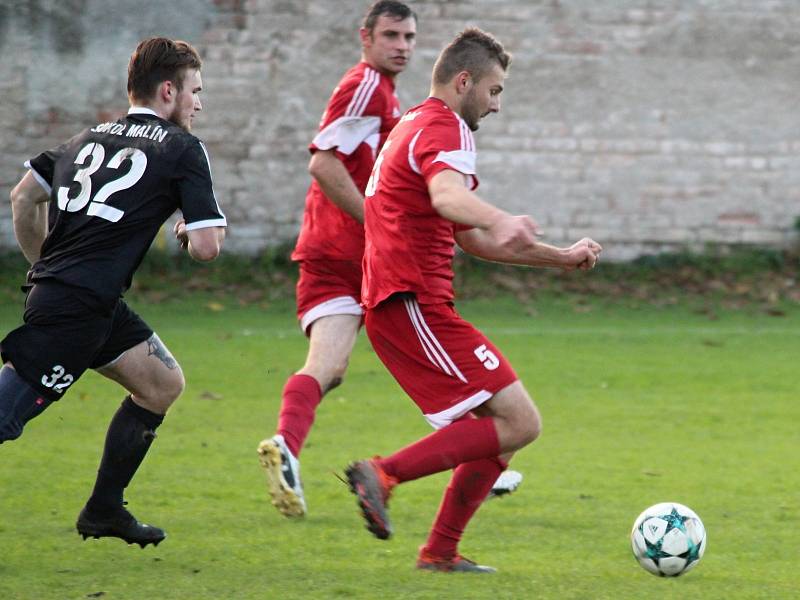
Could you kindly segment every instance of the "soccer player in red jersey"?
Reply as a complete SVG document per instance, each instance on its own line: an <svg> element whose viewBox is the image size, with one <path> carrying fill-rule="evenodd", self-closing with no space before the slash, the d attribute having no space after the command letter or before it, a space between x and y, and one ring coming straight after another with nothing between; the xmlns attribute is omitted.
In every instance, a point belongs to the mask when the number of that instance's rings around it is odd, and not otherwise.
<svg viewBox="0 0 800 600"><path fill-rule="evenodd" d="M486 336L460 317L453 306L452 265L455 242L468 253L491 261L568 270L594 268L602 247L587 237L564 249L538 242L538 225L528 216L514 216L480 199L473 191L477 186L475 145L472 133L487 114L498 112L510 56L493 36L473 27L459 34L441 53L435 65L430 98L406 112L385 143L366 187L364 276L361 297L366 310L366 331L377 355L437 431L386 457L351 463L346 472L352 491L356 494L369 530L382 540L392 533L386 501L395 485L449 469L455 469L426 543L420 550L417 568L441 571L494 572L459 555L458 546L463 531L514 452L536 440L542 427L539 412L508 361Z"/></svg>
<svg viewBox="0 0 800 600"><path fill-rule="evenodd" d="M325 394L341 383L363 318L363 311L360 305L361 263L364 248L363 193L377 154L401 114L395 91L395 79L406 67L415 47L416 15L406 4L392 0L379 0L367 10L360 32L362 51L361 61L346 72L334 90L321 120L319 131L308 148L312 155L308 167L313 179L307 193L303 224L292 258L299 263L300 275L297 287L297 312L301 327L310 341L305 365L285 382L276 435L261 442L257 450L265 470L273 504L286 516L304 516L306 508L297 459L314 420L316 408Z"/></svg>

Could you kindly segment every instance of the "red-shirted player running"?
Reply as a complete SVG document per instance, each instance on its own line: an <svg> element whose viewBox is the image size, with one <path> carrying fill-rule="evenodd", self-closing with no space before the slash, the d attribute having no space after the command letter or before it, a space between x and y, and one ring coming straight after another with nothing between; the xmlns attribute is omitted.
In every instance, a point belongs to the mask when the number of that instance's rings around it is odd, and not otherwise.
<svg viewBox="0 0 800 600"><path fill-rule="evenodd" d="M369 7L360 30L362 61L347 71L333 92L321 120L319 131L308 148L313 153L308 167L313 179L308 191L302 228L292 258L300 263L300 275L297 287L297 313L302 328L309 338L309 349L305 365L287 380L283 391L276 436L261 441L258 451L274 506L285 516L304 516L306 507L297 458L313 423L316 409L323 395L341 383L363 318L360 305L361 267L364 245L363 212L363 193L377 154L401 114L395 91L395 77L405 69L415 46L416 14L404 3L392 0L380 0Z"/></svg>
<svg viewBox="0 0 800 600"><path fill-rule="evenodd" d="M346 472L352 490L357 496L369 530L380 539L388 538L392 531L386 508L391 489L399 483L455 468L426 544L421 548L416 567L439 571L493 572L492 568L479 565L460 556L456 547L466 526L515 451L537 439L541 425L539 413L508 361L482 333L460 317L453 307L452 264L455 243L473 255L497 262L566 269L592 269L602 247L587 237L565 249L537 242L537 226L529 216L513 216L479 199L472 191L477 187L475 146L472 134L482 117L497 111L510 57L492 36L475 28L465 30L441 53L434 67L431 97L407 112L385 142L366 188L364 276L362 292L368 335L377 354L437 431L387 457L351 463Z"/></svg>

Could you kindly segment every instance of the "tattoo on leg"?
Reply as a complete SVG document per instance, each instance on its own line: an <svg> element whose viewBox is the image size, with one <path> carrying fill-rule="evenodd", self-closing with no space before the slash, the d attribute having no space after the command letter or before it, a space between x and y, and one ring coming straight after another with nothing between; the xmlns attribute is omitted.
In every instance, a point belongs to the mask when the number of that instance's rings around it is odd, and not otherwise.
<svg viewBox="0 0 800 600"><path fill-rule="evenodd" d="M168 369L173 370L178 367L176 360L172 356L157 336L153 335L147 341L147 350L148 356L153 355L161 361Z"/></svg>

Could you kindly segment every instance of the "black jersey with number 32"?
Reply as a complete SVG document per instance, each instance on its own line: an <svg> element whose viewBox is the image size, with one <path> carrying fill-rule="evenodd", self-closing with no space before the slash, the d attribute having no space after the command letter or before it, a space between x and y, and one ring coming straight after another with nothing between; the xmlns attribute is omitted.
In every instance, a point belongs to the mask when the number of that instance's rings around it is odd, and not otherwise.
<svg viewBox="0 0 800 600"><path fill-rule="evenodd" d="M130 285L132 276L161 226L177 209L181 210L189 230L226 225L226 220L214 196L208 156L200 140L178 126L157 116L148 109L132 108L127 116L115 122L104 123L84 131L59 147L41 154L26 163L40 184L50 192L50 230L42 248L40 260L33 265L31 275L33 281L52 278L66 284L91 290L103 303L115 301Z"/></svg>

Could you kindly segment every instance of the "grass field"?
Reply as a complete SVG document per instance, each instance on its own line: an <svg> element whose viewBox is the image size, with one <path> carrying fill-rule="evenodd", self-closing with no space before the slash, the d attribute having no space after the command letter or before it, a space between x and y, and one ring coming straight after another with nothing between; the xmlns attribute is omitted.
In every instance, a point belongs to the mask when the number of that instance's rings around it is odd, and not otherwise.
<svg viewBox="0 0 800 600"><path fill-rule="evenodd" d="M417 547L423 542L448 476L442 474L398 487L390 506L396 534L388 543L373 539L364 529L352 495L335 476L349 460L392 451L430 430L372 353L363 335L358 344L345 383L324 400L301 461L310 515L302 521L286 521L269 504L254 449L274 428L282 382L302 362L306 347L288 303L243 307L220 298L153 305L132 301L183 364L189 387L170 413L127 496L134 514L167 529L170 537L157 548L128 547L119 540L81 541L73 522L91 488L108 419L122 398L120 389L91 372L65 398L29 426L21 440L0 447L0 599L202 599L455 598L623 599L628 598L796 598L800 593L797 559L800 555L800 404L797 400L800 351L800 309L794 304L772 317L758 310L715 311L714 320L683 302L671 307L576 304L555 297L539 301L532 314L509 299L463 303L462 313L484 329L511 360L542 411L545 429L540 440L517 456L512 466L526 475L518 493L483 506L462 542L463 554L500 569L493 577L418 573L413 567ZM708 529L708 549L701 564L683 578L662 580L646 573L632 559L627 535L637 514L658 501L680 501L697 511ZM18 322L18 308L4 300L0 310L0 329L6 331Z"/></svg>

